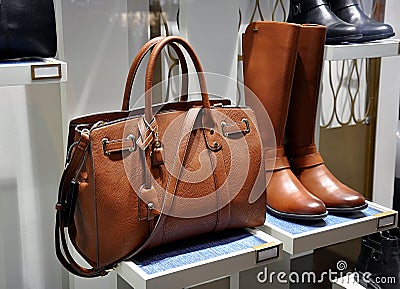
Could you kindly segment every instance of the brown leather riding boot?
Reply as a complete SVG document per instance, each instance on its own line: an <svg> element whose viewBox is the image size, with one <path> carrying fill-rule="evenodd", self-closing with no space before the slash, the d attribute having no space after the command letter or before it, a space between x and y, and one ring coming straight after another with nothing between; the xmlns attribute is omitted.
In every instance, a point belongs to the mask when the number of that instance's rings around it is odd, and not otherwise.
<svg viewBox="0 0 400 289"><path fill-rule="evenodd" d="M297 56L297 60L291 95L288 119L286 129L286 133L285 150L291 163L293 171L305 188L324 202L329 212L353 212L359 210L364 209L367 205L363 196L342 183L334 177L324 164L324 162L315 145L314 136L319 88L323 59L326 30L325 26L304 25L301 29Z"/></svg>
<svg viewBox="0 0 400 289"><path fill-rule="evenodd" d="M284 134L296 59L300 25L276 22L263 22L250 23L243 37L243 66L245 86L255 93L267 111L275 131L276 147L270 145L274 134L268 134L260 122L260 127L267 163L269 158L276 158L271 178L267 188L267 203L269 212L284 218L303 219L320 219L326 216L327 212L324 203L305 189L291 170L283 148ZM246 97L246 104L250 101L250 97ZM271 172L266 171L267 175Z"/></svg>

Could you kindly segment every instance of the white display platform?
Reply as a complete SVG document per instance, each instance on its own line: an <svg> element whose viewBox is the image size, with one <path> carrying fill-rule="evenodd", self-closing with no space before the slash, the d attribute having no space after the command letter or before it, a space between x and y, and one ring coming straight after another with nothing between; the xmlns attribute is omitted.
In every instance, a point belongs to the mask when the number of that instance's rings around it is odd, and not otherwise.
<svg viewBox="0 0 400 289"><path fill-rule="evenodd" d="M117 274L135 289L173 289L189 287L233 275L237 277L239 272L280 260L282 253L282 242L257 229L244 229L240 230L232 230L173 243L150 251L141 256L136 257L131 261L122 262L117 268Z"/></svg>
<svg viewBox="0 0 400 289"><path fill-rule="evenodd" d="M386 39L376 41L361 43L350 44L336 45L325 45L325 54L324 56L325 60L330 60L334 61L341 60L357 59L368 58L374 58L383 57L396 56L400 54L400 39Z"/></svg>
<svg viewBox="0 0 400 289"><path fill-rule="evenodd" d="M368 201L369 207L359 213L343 215L329 215L321 221L313 222L293 222L275 217L267 213L266 224L258 228L283 242L283 249L290 254L298 254L353 239L397 226L398 218L398 212Z"/></svg>
<svg viewBox="0 0 400 289"><path fill-rule="evenodd" d="M9 86L50 83L58 83L67 81L67 64L66 62L51 58L37 58L33 59L26 59L18 60L0 61L0 86Z"/></svg>

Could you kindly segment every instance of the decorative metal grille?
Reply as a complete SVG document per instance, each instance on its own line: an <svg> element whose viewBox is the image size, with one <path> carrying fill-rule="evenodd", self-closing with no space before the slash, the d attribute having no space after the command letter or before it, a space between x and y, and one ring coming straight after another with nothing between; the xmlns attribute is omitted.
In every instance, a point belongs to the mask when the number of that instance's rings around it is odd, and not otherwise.
<svg viewBox="0 0 400 289"><path fill-rule="evenodd" d="M368 62L364 59L358 59L354 60L332 61L326 61L321 82L321 90L320 105L321 109L320 120L320 125L326 128L337 127L362 123L369 124L369 119L371 107L371 102L367 93L368 80L367 76L368 66ZM249 22L266 20L275 21L285 21L287 17L287 12L289 9L289 0L253 0L247 1L241 0L240 5L239 14L238 33L242 33L244 28ZM168 6L169 1L162 1L160 15L162 27L163 35L172 35L170 26L179 27L178 18L179 8L179 4L174 3L178 8L164 7ZM172 50L168 49L167 53L168 79L177 74L178 70L179 61ZM370 15L375 11L377 0L360 0L360 7ZM176 90L174 83L168 82L166 90L166 102L170 97L170 93L175 94ZM239 48L238 63L238 80L241 81L242 77L241 65L242 57ZM177 11L177 15L166 14L164 8L169 11ZM242 98L242 92L238 88L238 103Z"/></svg>

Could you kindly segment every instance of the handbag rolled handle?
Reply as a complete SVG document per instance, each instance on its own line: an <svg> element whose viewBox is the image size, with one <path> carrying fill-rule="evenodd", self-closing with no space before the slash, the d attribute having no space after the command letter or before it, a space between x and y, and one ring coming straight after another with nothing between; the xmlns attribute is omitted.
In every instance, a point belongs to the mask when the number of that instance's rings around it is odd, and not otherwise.
<svg viewBox="0 0 400 289"><path fill-rule="evenodd" d="M158 42L165 38L165 36L160 36L152 39L147 42L139 51L135 57L130 67L128 75L126 80L123 101L122 106L122 110L129 110L130 97L132 90L133 83L139 67L144 58L153 48ZM188 92L188 79L187 75L188 71L186 60L181 50L175 43L171 43L172 48L173 48L177 55L181 66L182 72L182 76L181 101L186 101Z"/></svg>
<svg viewBox="0 0 400 289"><path fill-rule="evenodd" d="M171 44L175 43L179 44L186 50L194 65L198 78L200 86L202 98L202 104L203 108L210 109L210 104L209 97L207 91L206 83L201 64L199 59L191 45L185 40L181 37L175 36L170 36L164 38L157 43L153 49L147 66L145 82L145 120L149 123L153 120L152 103L152 96L153 78L156 62L156 61L162 50L167 44Z"/></svg>

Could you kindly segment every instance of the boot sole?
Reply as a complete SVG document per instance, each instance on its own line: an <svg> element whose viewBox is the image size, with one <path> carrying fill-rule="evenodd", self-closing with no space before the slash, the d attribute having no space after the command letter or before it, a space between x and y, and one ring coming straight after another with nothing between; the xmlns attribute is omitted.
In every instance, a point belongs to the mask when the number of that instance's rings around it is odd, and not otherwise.
<svg viewBox="0 0 400 289"><path fill-rule="evenodd" d="M367 208L368 206L368 204L366 203L361 206L355 207L347 207L341 208L339 207L335 208L331 208L327 207L328 212L331 213L339 213L341 214L350 213L348 214L353 213L361 211Z"/></svg>
<svg viewBox="0 0 400 289"><path fill-rule="evenodd" d="M367 36L363 36L360 40L356 40L355 42L365 42L379 40L386 39L394 36L395 34L396 33L391 33L389 34L380 34Z"/></svg>
<svg viewBox="0 0 400 289"><path fill-rule="evenodd" d="M363 34L354 34L356 35L351 35L340 37L338 37L326 38L326 44L341 44L345 43L361 41Z"/></svg>
<svg viewBox="0 0 400 289"><path fill-rule="evenodd" d="M320 220L324 218L328 215L328 212L326 212L322 214L301 214L287 213L279 211L274 209L269 206L267 206L267 211L271 213L273 215L282 218L286 219L303 220L310 220L308 221Z"/></svg>

